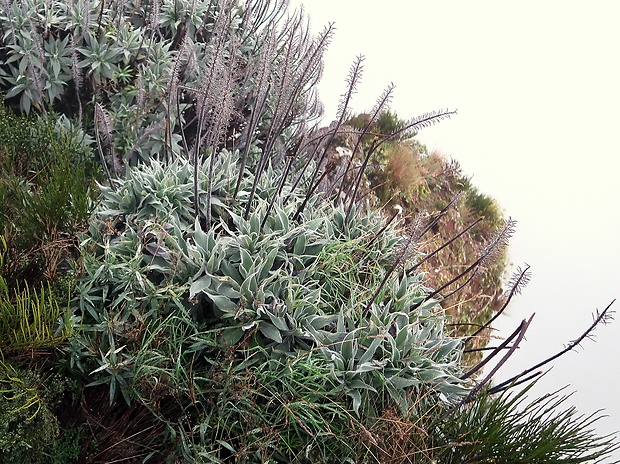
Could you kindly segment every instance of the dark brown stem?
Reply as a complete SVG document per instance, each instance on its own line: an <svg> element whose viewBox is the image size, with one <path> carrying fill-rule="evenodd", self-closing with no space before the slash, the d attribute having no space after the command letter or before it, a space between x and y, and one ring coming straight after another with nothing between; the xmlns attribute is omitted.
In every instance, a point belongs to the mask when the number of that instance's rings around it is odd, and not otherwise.
<svg viewBox="0 0 620 464"><path fill-rule="evenodd" d="M451 239L446 242L441 246L430 254L426 256L413 266L405 271L408 273L412 272L420 267L423 263L427 261L465 234L474 227L482 221L482 218L479 218Z"/></svg>
<svg viewBox="0 0 620 464"><path fill-rule="evenodd" d="M523 338L534 316L533 314L528 321L524 319L518 328L506 341L508 342L516 336L516 339L508 351L486 377L479 383L476 386L460 404L466 404L474 400L481 389L492 379L495 374L512 355L519 345ZM480 368L488 360L485 360L475 368L474 372ZM488 359L494 355L491 355Z"/></svg>
<svg viewBox="0 0 620 464"><path fill-rule="evenodd" d="M503 390L508 386L517 380L549 363L575 348L585 339L591 336L591 334L598 324L602 323L605 324L611 319L611 315L609 311L615 300L615 298L604 310L595 317L593 322L581 336L567 345L565 349L529 368L501 383L490 389L488 393L496 393Z"/></svg>

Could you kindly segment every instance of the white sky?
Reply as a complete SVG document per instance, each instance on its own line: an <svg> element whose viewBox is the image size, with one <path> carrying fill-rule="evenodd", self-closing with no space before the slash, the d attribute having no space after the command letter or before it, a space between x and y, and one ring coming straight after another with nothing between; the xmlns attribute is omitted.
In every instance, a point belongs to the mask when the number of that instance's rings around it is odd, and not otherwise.
<svg viewBox="0 0 620 464"><path fill-rule="evenodd" d="M524 345L495 378L501 380L556 352L590 324L592 311L605 308L614 298L620 298L620 144L619 140L620 68L618 61L620 47L620 2L558 0L507 2L492 1L342 0L296 0L293 4L304 3L315 31L331 21L336 22L336 35L326 56L326 69L320 89L328 120L333 118L349 67L358 53L366 56L364 76L352 106L355 111L369 110L383 89L392 81L397 87L392 107L402 119L441 108L458 109L458 116L420 133L419 140L458 160L480 190L496 198L519 225L509 253L515 265L530 263L533 276L530 284L497 325L504 336L533 312L537 313ZM603 407L610 417L598 423L599 434L620 430L620 417L618 341L620 320L596 330L596 343L587 340L580 351L566 354L539 384L538 394L570 384L568 391L577 390L571 401L585 415ZM620 299L615 306L620 311Z"/></svg>

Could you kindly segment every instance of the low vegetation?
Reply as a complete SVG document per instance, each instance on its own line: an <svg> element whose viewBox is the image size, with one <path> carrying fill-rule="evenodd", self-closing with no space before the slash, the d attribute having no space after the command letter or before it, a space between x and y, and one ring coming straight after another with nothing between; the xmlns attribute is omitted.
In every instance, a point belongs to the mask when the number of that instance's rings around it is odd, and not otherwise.
<svg viewBox="0 0 620 464"><path fill-rule="evenodd" d="M8 106L0 108L0 237L0 463L112 462L367 463L446 462L597 462L619 449L614 438L598 436L591 430L599 415L582 418L561 410L566 398L556 395L531 401L513 385L533 379L530 372L496 386L479 372L490 358L505 362L523 339L529 320L483 359L477 350L488 343L488 325L529 280L527 269L518 270L502 291L506 246L514 227L491 198L477 192L456 164L429 153L413 138L416 132L455 114L443 109L403 121L388 111L392 88L386 89L369 113L351 117L350 100L361 78L362 57L353 63L335 123L319 128L320 104L315 93L324 53L334 30L330 24L316 37L309 36L303 14L287 9L286 2L259 0L238 3L233 0L132 2L5 0L0 17L0 86ZM333 151L349 136L351 156L337 168ZM577 341L610 319L608 306ZM535 364L534 371L552 359Z"/></svg>

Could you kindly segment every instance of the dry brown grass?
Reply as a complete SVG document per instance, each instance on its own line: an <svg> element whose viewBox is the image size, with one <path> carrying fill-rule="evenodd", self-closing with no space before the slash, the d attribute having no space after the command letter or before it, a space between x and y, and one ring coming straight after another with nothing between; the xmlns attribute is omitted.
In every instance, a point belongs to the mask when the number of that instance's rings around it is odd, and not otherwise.
<svg viewBox="0 0 620 464"><path fill-rule="evenodd" d="M83 419L88 437L82 441L83 447L79 462L90 463L141 463L152 451L160 449L165 430L165 424L145 407L136 402L129 406L123 402L117 402L112 405L109 404L109 394L106 388L99 387L84 389L80 410L75 412ZM163 458L155 456L155 462Z"/></svg>
<svg viewBox="0 0 620 464"><path fill-rule="evenodd" d="M421 268L426 274L429 287L439 288L460 274L479 257L503 218L503 214L495 201L481 194L473 187L456 162L445 158L440 152L424 153L424 147L413 143L394 143L387 147L369 174L375 193L388 210L398 204L403 208L405 224L421 213L430 216L436 214L458 194L463 191L462 199L445 214L426 236L419 249L423 254L431 254L483 215L483 220L468 232L425 262ZM465 277L444 291L442 304L450 318L456 334L463 336L473 333L478 327L488 321L501 306L506 263L505 253L500 253L497 258L486 263L478 269L472 279L463 288L452 294L469 276ZM490 338L490 330L485 330L469 343L468 349L486 347ZM480 352L468 357L467 362L474 362L480 359Z"/></svg>

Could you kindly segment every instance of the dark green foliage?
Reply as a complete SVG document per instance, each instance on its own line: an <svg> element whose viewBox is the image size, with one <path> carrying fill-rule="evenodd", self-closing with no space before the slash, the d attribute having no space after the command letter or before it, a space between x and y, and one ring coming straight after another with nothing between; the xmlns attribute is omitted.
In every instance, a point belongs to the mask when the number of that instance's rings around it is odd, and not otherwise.
<svg viewBox="0 0 620 464"><path fill-rule="evenodd" d="M367 113L362 113L349 117L344 124L355 128L361 130L370 123L369 132L373 134L380 134L385 136L390 135L403 129L406 125L408 121L398 118L397 113L393 113L388 109L381 112L373 123L371 123L371 115ZM368 141L372 139L372 137L365 140Z"/></svg>
<svg viewBox="0 0 620 464"><path fill-rule="evenodd" d="M62 269L66 270L75 248L74 234L83 228L92 210L91 182L88 176L93 174L92 152L88 147L85 135L61 119L51 117L31 118L16 116L7 108L2 105L0 111L0 211L3 228L2 232L7 242L8 252L2 272L10 288L17 288L23 280L36 285L43 280L50 280Z"/></svg>
<svg viewBox="0 0 620 464"><path fill-rule="evenodd" d="M495 199L488 195L481 193L475 187L470 186L467 190L464 200L464 206L469 216L484 218L487 229L497 226L501 222L503 215ZM477 229L472 232L472 237L481 243L484 239L484 235L486 231ZM463 184L468 185L469 181Z"/></svg>
<svg viewBox="0 0 620 464"><path fill-rule="evenodd" d="M0 107L0 170L4 175L23 179L29 181L33 181L40 171L44 171L52 159L52 153L49 149L49 135L53 128L53 123L52 119L38 121L34 118L27 118L15 114L3 103Z"/></svg>
<svg viewBox="0 0 620 464"><path fill-rule="evenodd" d="M60 408L70 407L73 400L67 393L75 389L75 385L58 375L41 374L37 370L17 368L11 364L0 361L0 463L32 464L61 463L54 456L58 457L57 443L60 432L56 414Z"/></svg>
<svg viewBox="0 0 620 464"><path fill-rule="evenodd" d="M620 447L611 436L597 436L593 429L594 424L601 416L597 413L587 416L577 415L575 408L564 405L569 397L555 392L532 401L526 395L534 384L515 394L504 393L498 396L482 395L476 402L467 405L446 418L440 425L441 432L436 435L436 446L441 450L438 454L438 461L446 464L499 462L507 464L530 463L548 464L598 462Z"/></svg>
<svg viewBox="0 0 620 464"><path fill-rule="evenodd" d="M78 463L82 447L82 441L87 433L81 428L72 428L62 432L58 439L54 442L45 459L41 459L40 464L59 464Z"/></svg>
<svg viewBox="0 0 620 464"><path fill-rule="evenodd" d="M379 134L388 135L398 132L406 126L407 121L399 119L396 113L392 113L389 109L381 113L376 123L376 130Z"/></svg>

